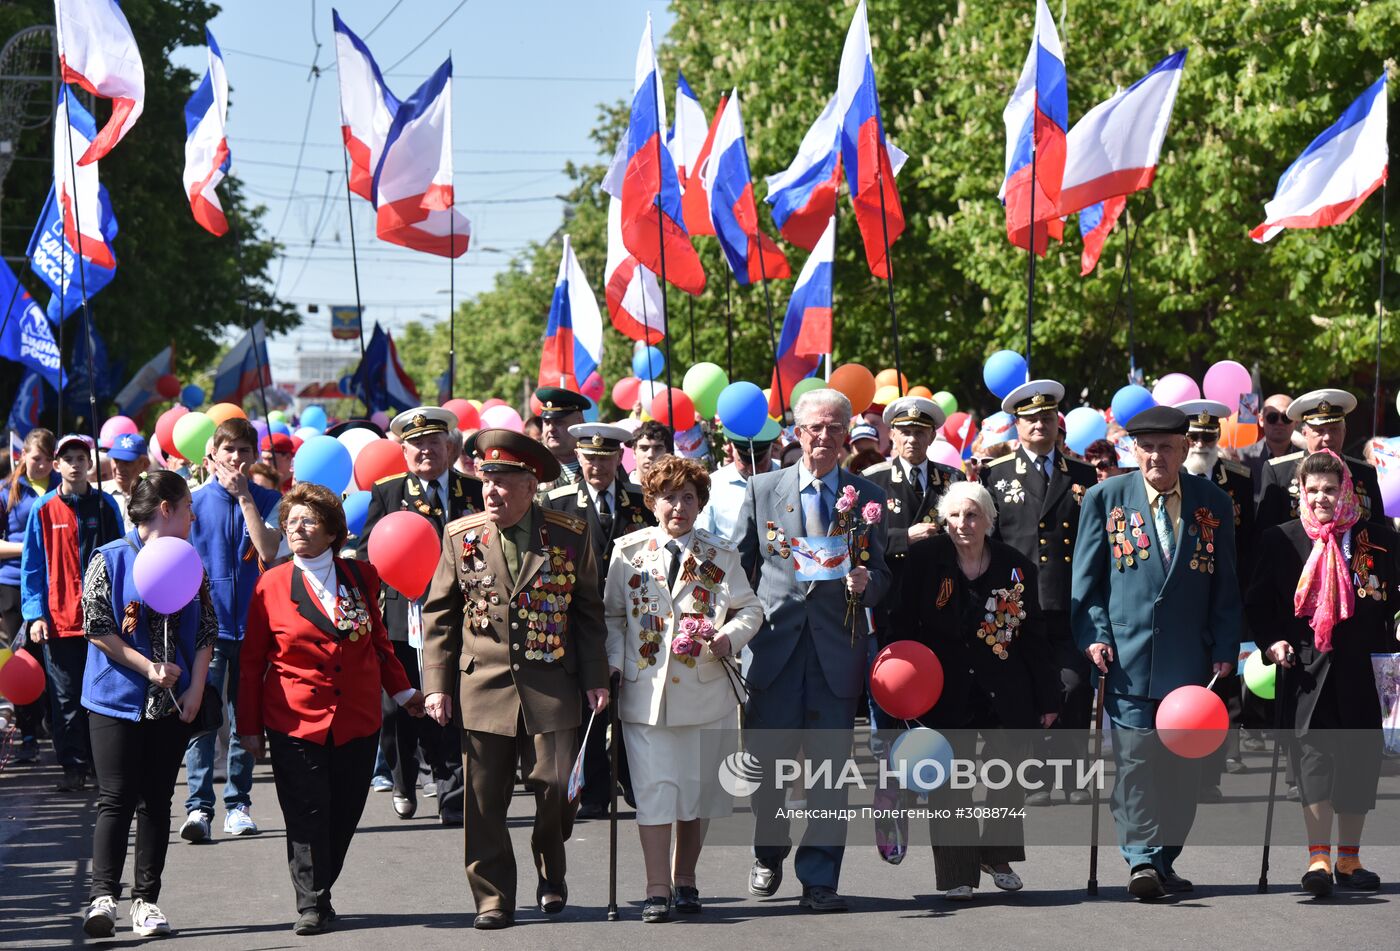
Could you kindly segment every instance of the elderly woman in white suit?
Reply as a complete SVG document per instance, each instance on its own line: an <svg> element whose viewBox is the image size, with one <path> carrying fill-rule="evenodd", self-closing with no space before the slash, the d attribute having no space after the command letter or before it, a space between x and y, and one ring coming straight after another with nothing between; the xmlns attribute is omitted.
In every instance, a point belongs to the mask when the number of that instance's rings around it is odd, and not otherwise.
<svg viewBox="0 0 1400 951"><path fill-rule="evenodd" d="M642 484L646 502L659 524L618 540L608 569L605 597L609 665L622 675L618 706L636 797L636 817L648 878L642 920L653 923L669 920L671 911L693 914L702 910L694 872L710 819L731 815L733 799L717 782L721 759L737 750L738 711L743 689L734 658L760 626L763 611L742 569L738 549L725 538L693 527L709 497L709 475L696 461L666 455L650 468ZM674 862L671 857L671 826L677 827Z"/></svg>

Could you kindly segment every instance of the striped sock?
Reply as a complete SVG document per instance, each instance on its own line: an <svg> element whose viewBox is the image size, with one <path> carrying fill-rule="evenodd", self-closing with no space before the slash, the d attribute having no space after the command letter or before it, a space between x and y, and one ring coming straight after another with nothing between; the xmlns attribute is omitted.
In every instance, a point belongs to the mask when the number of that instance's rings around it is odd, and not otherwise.
<svg viewBox="0 0 1400 951"><path fill-rule="evenodd" d="M1337 871L1345 874L1349 874L1362 867L1359 858L1359 845L1346 845L1338 844Z"/></svg>
<svg viewBox="0 0 1400 951"><path fill-rule="evenodd" d="M1309 871L1320 870L1330 872L1331 860L1330 862L1331 851L1330 842L1320 844L1310 844L1308 848L1309 854Z"/></svg>

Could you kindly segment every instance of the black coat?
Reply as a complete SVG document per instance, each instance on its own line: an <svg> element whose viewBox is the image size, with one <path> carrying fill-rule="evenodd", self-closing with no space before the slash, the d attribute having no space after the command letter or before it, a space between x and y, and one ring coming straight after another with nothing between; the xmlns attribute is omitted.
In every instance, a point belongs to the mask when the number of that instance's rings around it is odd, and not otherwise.
<svg viewBox="0 0 1400 951"><path fill-rule="evenodd" d="M1254 489L1252 477L1247 465L1232 460L1218 459L1209 479L1230 496L1234 514L1234 521L1237 574L1242 592L1252 576L1255 533Z"/></svg>
<svg viewBox="0 0 1400 951"><path fill-rule="evenodd" d="M1299 517L1298 507L1299 501L1296 471L1306 453L1300 451L1268 460L1264 468L1263 484L1255 516L1255 530L1259 532ZM1344 456L1343 460L1350 471L1364 521L1384 521L1383 505L1376 470L1364 461L1350 456Z"/></svg>
<svg viewBox="0 0 1400 951"><path fill-rule="evenodd" d="M930 712L919 720L929 726L952 729L1001 727L1009 729L1037 729L1039 715L1059 711L1061 703L1059 672L1046 637L1037 593L1037 571L1025 556L996 538L986 541L991 553L990 567L976 581L968 582L959 570L955 545L947 535L941 535L915 548L906 561L901 613L917 621L903 636L929 646L940 659L944 676L943 694ZM998 590L1014 591L1017 571L1023 588L1020 598L1025 617L1014 629L1003 659L985 639L986 599Z"/></svg>
<svg viewBox="0 0 1400 951"><path fill-rule="evenodd" d="M387 477L377 482L373 488L365 525L359 536L356 558L368 559L368 542L375 525L387 514L400 511L415 511L432 519L437 525L440 535L447 523L465 515L483 510L482 482L451 469L449 476L449 495L445 513L423 511L428 508L419 479L402 474ZM391 640L405 642L408 638L408 601L397 590L381 584L381 611Z"/></svg>
<svg viewBox="0 0 1400 951"><path fill-rule="evenodd" d="M1022 447L982 468L981 481L991 492L998 514L995 537L1007 543L1027 557L1038 569L1040 606L1044 611L1069 612L1073 557L1080 517L1080 505L1087 490L1097 484L1097 474L1093 467L1056 452L1053 476L1048 483L1034 471L1034 458Z"/></svg>
<svg viewBox="0 0 1400 951"><path fill-rule="evenodd" d="M1245 608L1259 647L1265 650L1278 640L1287 640L1296 652L1297 665L1285 674L1283 699L1293 710L1293 715L1284 714L1300 734L1308 728L1319 696L1327 681L1346 700L1338 705L1352 722L1332 726L1360 729L1379 728L1382 714L1369 655L1400 651L1394 636L1394 613L1400 606L1397 588L1397 555L1400 551L1400 538L1383 524L1360 522L1353 528L1351 570L1353 590L1359 575L1371 574L1377 581L1376 596L1355 597L1353 617L1337 623L1332 632L1332 651L1318 652L1308 618L1294 615L1294 591L1313 545L1298 519L1265 530L1259 537L1257 567L1247 593Z"/></svg>
<svg viewBox="0 0 1400 951"><path fill-rule="evenodd" d="M614 484L615 507L611 532L604 532L596 509L584 483L559 486L548 492L540 502L543 508L575 516L587 522L599 570L600 591L606 580L606 573L612 547L615 540L633 532L657 524L653 515L645 506L642 490L634 484L619 479Z"/></svg>

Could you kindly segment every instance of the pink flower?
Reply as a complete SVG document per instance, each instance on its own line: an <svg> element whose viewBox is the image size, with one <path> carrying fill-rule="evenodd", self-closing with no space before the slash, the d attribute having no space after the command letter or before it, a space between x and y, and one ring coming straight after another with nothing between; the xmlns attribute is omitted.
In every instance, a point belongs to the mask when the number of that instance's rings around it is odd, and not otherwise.
<svg viewBox="0 0 1400 951"><path fill-rule="evenodd" d="M882 518L883 508L877 501L872 501L865 504L862 510L862 519L868 525L878 524Z"/></svg>
<svg viewBox="0 0 1400 951"><path fill-rule="evenodd" d="M701 633L700 618L692 615L683 617L679 624L679 632L690 637L695 637Z"/></svg>
<svg viewBox="0 0 1400 951"><path fill-rule="evenodd" d="M835 503L835 507L838 512L845 513L850 511L856 506L858 499L857 491L854 486L848 484L843 489L841 495Z"/></svg>
<svg viewBox="0 0 1400 951"><path fill-rule="evenodd" d="M671 651L675 656L687 656L692 654L692 652L697 645L693 638L689 635L685 633L680 633L672 640Z"/></svg>

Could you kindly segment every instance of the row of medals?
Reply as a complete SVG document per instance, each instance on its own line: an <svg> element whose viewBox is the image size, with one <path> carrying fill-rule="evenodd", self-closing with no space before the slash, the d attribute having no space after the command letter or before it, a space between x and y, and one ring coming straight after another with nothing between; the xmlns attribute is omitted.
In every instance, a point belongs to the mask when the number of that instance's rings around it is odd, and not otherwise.
<svg viewBox="0 0 1400 951"><path fill-rule="evenodd" d="M1024 591L1024 584L1018 581L1012 589L995 589L987 600L985 606L986 612L978 636L986 642L1001 660L1008 659L1007 645L1016 636L1017 630L1027 614L1021 604L1021 596Z"/></svg>
<svg viewBox="0 0 1400 951"><path fill-rule="evenodd" d="M1126 532L1128 527L1126 519L1121 509L1116 509L1110 514L1108 533L1113 546L1115 567L1122 571L1124 566L1133 567L1135 563L1134 554L1134 543L1139 548L1138 557L1145 561L1150 557L1150 543L1145 534L1139 513L1135 513L1135 523L1132 529L1133 542L1129 542Z"/></svg>
<svg viewBox="0 0 1400 951"><path fill-rule="evenodd" d="M359 591L355 590L353 596L348 593L345 585L339 585L339 594L336 600L337 618L334 624L339 631L348 632L348 638L352 643L358 641L361 636L368 636L370 620L366 605Z"/></svg>
<svg viewBox="0 0 1400 951"><path fill-rule="evenodd" d="M1356 595L1361 598L1371 598L1382 601L1386 600L1386 592L1375 575L1371 574L1371 570L1374 566L1374 562L1370 554L1364 554L1359 558L1355 560L1356 568L1353 579Z"/></svg>
<svg viewBox="0 0 1400 951"><path fill-rule="evenodd" d="M1193 570L1197 570L1213 574L1215 565L1215 548L1213 540L1213 533L1208 536L1200 532L1195 524L1188 526L1188 534L1196 537L1195 548L1190 561L1189 567Z"/></svg>
<svg viewBox="0 0 1400 951"><path fill-rule="evenodd" d="M575 565L561 548L551 547L548 567L539 573L531 587L521 592L516 601L516 616L527 622L526 659L551 663L564 657L568 610L572 597L572 587L576 580Z"/></svg>

